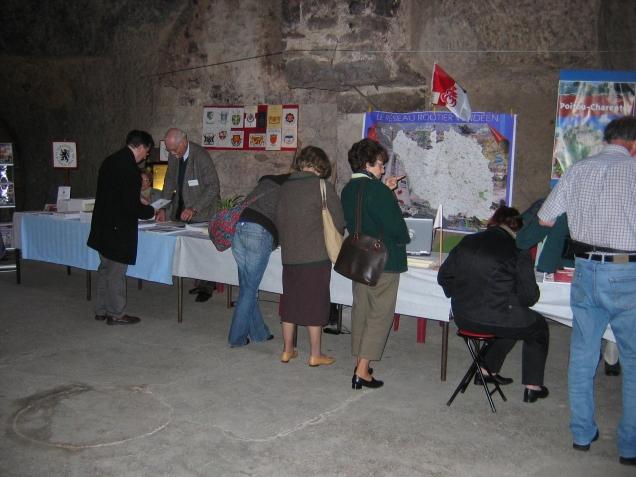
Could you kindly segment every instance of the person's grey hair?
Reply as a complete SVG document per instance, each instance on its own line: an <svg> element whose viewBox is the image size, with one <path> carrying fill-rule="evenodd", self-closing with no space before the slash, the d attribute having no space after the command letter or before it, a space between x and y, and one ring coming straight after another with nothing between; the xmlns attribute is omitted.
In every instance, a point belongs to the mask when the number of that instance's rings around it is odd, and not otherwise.
<svg viewBox="0 0 636 477"><path fill-rule="evenodd" d="M187 136L186 132L178 128L171 128L166 132L166 137L169 135L173 136L177 144L181 143L184 139L187 140Z"/></svg>

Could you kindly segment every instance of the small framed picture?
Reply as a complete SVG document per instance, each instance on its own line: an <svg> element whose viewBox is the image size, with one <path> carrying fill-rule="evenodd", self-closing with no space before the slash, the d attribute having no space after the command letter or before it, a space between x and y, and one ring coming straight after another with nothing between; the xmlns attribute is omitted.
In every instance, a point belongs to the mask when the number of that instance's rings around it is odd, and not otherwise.
<svg viewBox="0 0 636 477"><path fill-rule="evenodd" d="M169 157L169 153L166 147L165 140L161 140L160 142L160 146L159 161L162 162L168 162Z"/></svg>
<svg viewBox="0 0 636 477"><path fill-rule="evenodd" d="M53 167L55 169L78 169L77 150L76 142L65 141L52 141Z"/></svg>
<svg viewBox="0 0 636 477"><path fill-rule="evenodd" d="M0 164L13 164L14 159L13 156L13 150L12 143L0 143Z"/></svg>

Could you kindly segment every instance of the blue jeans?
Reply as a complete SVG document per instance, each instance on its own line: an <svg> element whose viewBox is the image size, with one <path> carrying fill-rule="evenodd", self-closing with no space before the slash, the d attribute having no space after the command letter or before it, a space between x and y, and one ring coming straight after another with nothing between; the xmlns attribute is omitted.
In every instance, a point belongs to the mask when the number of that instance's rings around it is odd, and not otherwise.
<svg viewBox="0 0 636 477"><path fill-rule="evenodd" d="M622 386L622 414L618 430L618 444L619 454L624 457L636 457L636 263L604 263L577 258L575 274L571 289L571 306L573 313L573 322L568 379L571 417L570 426L575 444L589 444L598 430L594 417L594 379L599 359L601 338L609 322L617 341L623 371Z"/></svg>
<svg viewBox="0 0 636 477"><path fill-rule="evenodd" d="M263 319L258 302L258 289L268 263L272 248L273 239L270 233L259 224L249 222L239 221L236 225L236 230L232 242L232 252L237 264L240 289L230 328L228 340L231 346L242 346L248 343L248 336L253 342L266 341L271 333Z"/></svg>

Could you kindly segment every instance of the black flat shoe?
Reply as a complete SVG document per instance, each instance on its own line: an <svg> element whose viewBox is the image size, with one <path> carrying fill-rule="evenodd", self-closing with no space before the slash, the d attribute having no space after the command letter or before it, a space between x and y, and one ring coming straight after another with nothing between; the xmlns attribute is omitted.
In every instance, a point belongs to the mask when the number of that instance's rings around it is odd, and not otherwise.
<svg viewBox="0 0 636 477"><path fill-rule="evenodd" d="M206 291L199 291L195 299L195 302L205 302L209 300L212 296L212 294Z"/></svg>
<svg viewBox="0 0 636 477"><path fill-rule="evenodd" d="M525 402L532 403L540 399L546 398L549 394L548 388L544 386L541 386L541 390L535 390L527 388L525 389L524 394L523 401Z"/></svg>
<svg viewBox="0 0 636 477"><path fill-rule="evenodd" d="M605 361L604 366L605 375L610 376L619 376L621 373L621 367L620 362L618 362L612 365L606 362Z"/></svg>
<svg viewBox="0 0 636 477"><path fill-rule="evenodd" d="M369 367L368 370L369 375L373 375L373 371L374 372L373 368ZM357 369L357 367L358 366L354 367L354 376Z"/></svg>
<svg viewBox="0 0 636 477"><path fill-rule="evenodd" d="M505 377L495 374L495 375L485 376L484 375L486 383L492 384L496 383L500 385L507 385L513 383L514 379ZM481 375L476 374L474 380L474 385L482 385Z"/></svg>
<svg viewBox="0 0 636 477"><path fill-rule="evenodd" d="M625 457L619 456L619 462L624 465L636 465L636 457Z"/></svg>
<svg viewBox="0 0 636 477"><path fill-rule="evenodd" d="M200 292L200 288L197 286L188 291L189 294L192 295L198 294Z"/></svg>
<svg viewBox="0 0 636 477"><path fill-rule="evenodd" d="M103 315L95 314L95 320L99 321L103 321L107 319L108 317L109 316L105 314Z"/></svg>
<svg viewBox="0 0 636 477"><path fill-rule="evenodd" d="M354 374L352 378L352 389L356 389L358 390L363 387L374 388L379 388L383 386L383 381L377 380L372 377L370 381L365 380Z"/></svg>
<svg viewBox="0 0 636 477"><path fill-rule="evenodd" d="M591 443L597 441L599 437L599 436L598 428L595 435L592 439L590 443L586 444L577 444L573 442L573 449L581 451L588 451L590 448Z"/></svg>

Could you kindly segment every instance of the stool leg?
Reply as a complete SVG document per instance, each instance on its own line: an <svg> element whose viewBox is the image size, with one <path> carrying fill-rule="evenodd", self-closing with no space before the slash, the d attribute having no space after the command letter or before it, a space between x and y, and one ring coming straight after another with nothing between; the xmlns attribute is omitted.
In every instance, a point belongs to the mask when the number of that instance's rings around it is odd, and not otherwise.
<svg viewBox="0 0 636 477"><path fill-rule="evenodd" d="M400 322L400 314L394 314L393 325L393 331L398 331Z"/></svg>
<svg viewBox="0 0 636 477"><path fill-rule="evenodd" d="M450 398L447 403L447 406L450 406L456 397L460 392L464 393L467 387L467 385L470 381L475 372L476 367L474 363L473 363L462 379Z"/></svg>
<svg viewBox="0 0 636 477"><path fill-rule="evenodd" d="M481 382L485 392L492 411L494 413L496 413L496 409L490 392L481 369L481 365L483 361L481 357L483 351L487 349L487 347L480 349L479 345L478 345L473 339L466 340L471 342L472 346L469 345L469 350L476 366L480 377L481 377Z"/></svg>
<svg viewBox="0 0 636 477"><path fill-rule="evenodd" d="M492 341L487 341L478 354L479 362L480 366L487 370L488 375L493 375L494 373L490 369L485 362L484 356L485 356L488 350L492 346ZM494 388L490 393L492 395L496 392L498 392L504 402L508 400L501 389L500 385L496 382L493 382Z"/></svg>
<svg viewBox="0 0 636 477"><path fill-rule="evenodd" d="M447 406L450 406L459 392L464 393L473 377L477 371L478 367L474 359L472 363L447 403ZM467 346L471 352L471 356L473 354L467 339L463 338Z"/></svg>

